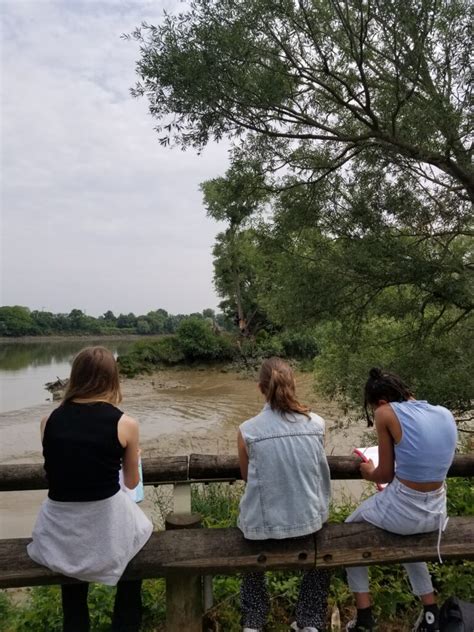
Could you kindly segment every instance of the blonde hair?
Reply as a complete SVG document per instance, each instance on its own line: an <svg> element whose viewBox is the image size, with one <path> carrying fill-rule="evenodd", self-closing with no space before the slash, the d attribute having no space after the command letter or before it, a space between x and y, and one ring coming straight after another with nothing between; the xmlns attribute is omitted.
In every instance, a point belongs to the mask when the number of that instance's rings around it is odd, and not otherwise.
<svg viewBox="0 0 474 632"><path fill-rule="evenodd" d="M276 410L282 413L297 413L302 414L310 418L310 408L302 404L296 399L294 374L290 366L279 358L273 357L264 361L261 367L259 377L259 385L269 404L272 410Z"/></svg>
<svg viewBox="0 0 474 632"><path fill-rule="evenodd" d="M111 351L101 346L83 348L74 358L69 381L62 403L64 404L76 399L93 400L104 400L114 404L120 403L122 399L117 363Z"/></svg>

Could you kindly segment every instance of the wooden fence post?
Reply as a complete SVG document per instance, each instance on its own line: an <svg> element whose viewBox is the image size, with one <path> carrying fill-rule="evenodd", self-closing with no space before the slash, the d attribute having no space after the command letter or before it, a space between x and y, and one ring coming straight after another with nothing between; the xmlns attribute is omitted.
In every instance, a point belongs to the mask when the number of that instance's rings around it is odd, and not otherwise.
<svg viewBox="0 0 474 632"><path fill-rule="evenodd" d="M173 491L173 514L191 514L191 484L188 482L180 483L182 482L178 482L174 484Z"/></svg>
<svg viewBox="0 0 474 632"><path fill-rule="evenodd" d="M202 632L203 605L202 584L201 575L189 575L189 573L174 572L166 577L166 626L167 632ZM201 522L200 514L171 514L166 517L165 526L166 530L198 528Z"/></svg>

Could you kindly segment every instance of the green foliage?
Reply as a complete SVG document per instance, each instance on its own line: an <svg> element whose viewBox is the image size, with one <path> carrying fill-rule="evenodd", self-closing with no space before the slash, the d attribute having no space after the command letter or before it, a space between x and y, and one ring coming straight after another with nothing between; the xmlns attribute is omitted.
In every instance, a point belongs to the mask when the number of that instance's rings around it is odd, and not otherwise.
<svg viewBox="0 0 474 632"><path fill-rule="evenodd" d="M262 328L255 337L241 337L217 332L213 327L210 320L194 316L182 320L175 335L165 336L157 340L143 340L136 342L128 353L118 357L121 373L131 378L142 372L150 372L162 366L196 362L235 362L237 366L255 365L265 358L273 356L285 357L289 359L312 360L319 348L313 332L283 332L272 335Z"/></svg>
<svg viewBox="0 0 474 632"><path fill-rule="evenodd" d="M171 365L179 363L184 360L184 354L178 340L175 336L166 336L157 341L152 347L155 352L155 357L160 362Z"/></svg>
<svg viewBox="0 0 474 632"><path fill-rule="evenodd" d="M133 377L142 372L150 372L155 368L165 365L174 365L184 361L185 357L178 340L176 336L172 335L152 341L145 340L136 342L128 353L118 357L118 362L121 373L129 377Z"/></svg>
<svg viewBox="0 0 474 632"><path fill-rule="evenodd" d="M131 35L140 43L140 59L136 67L140 80L132 93L149 98L151 114L158 120L163 145L175 141L185 147L203 147L211 138L234 137L249 132L263 142L258 147L272 166L280 157L279 149L284 146L284 165L303 172L318 169L322 172L346 168L355 154L363 153L368 163L381 149L389 162L422 161L454 176L456 163L468 180L469 151L466 136L469 127L468 102L469 45L465 38L470 18L469 5L465 0L431 1L416 4L395 0L374 4L358 2L345 11L338 3L321 0L297 3L257 1L245 4L236 0L194 1L189 11L167 16L156 26L144 24Z"/></svg>
<svg viewBox="0 0 474 632"><path fill-rule="evenodd" d="M240 352L244 358L258 361L269 357L276 356L289 359L304 360L306 359L311 360L318 354L318 344L315 336L312 332L285 331L278 333L270 333L264 329L261 329L254 338L246 338L239 341Z"/></svg>
<svg viewBox="0 0 474 632"><path fill-rule="evenodd" d="M319 326L327 333L318 371L328 388L352 406L357 400L370 364L382 364L399 371L421 395L463 412L473 402L472 364L467 353L473 330L472 202L474 190L468 81L471 40L465 36L473 16L468 0L430 0L420 3L391 0L381 3L341 3L322 0L274 3L261 0L246 4L237 0L195 0L188 11L168 16L157 26L144 24L132 34L140 42L139 82L133 94L149 98L151 114L163 125L161 142L197 148L224 136L235 140L231 167L223 178L216 178L202 185L209 214L229 222L227 231L218 236L214 251L216 288L223 298L222 307L229 319L237 315L245 333L259 331L248 324L249 314L260 314L267 330ZM258 354L252 341L245 350L250 356ZM282 353L294 355L283 343Z"/></svg>
<svg viewBox="0 0 474 632"><path fill-rule="evenodd" d="M448 499L447 508L449 516L474 516L474 482L472 478L451 478L447 480L447 495Z"/></svg>
<svg viewBox="0 0 474 632"><path fill-rule="evenodd" d="M68 314L55 314L44 311L30 311L27 307L15 306L2 306L0 310L0 336L12 337L46 335L116 335L136 334L144 336L175 333L179 325L188 316L181 314L173 315L162 309L151 311L144 315L136 316L132 313L126 314L120 314L117 318L110 309L98 318L86 315L81 309L74 309ZM213 309L207 309L201 314L192 314L195 318L215 320L226 318L223 314L215 314Z"/></svg>
<svg viewBox="0 0 474 632"><path fill-rule="evenodd" d="M62 628L62 616L60 590L59 586L41 586L29 590L29 598L23 607L16 607L12 614L12 625L10 629L13 632L39 632L45 630L49 632L60 632Z"/></svg>
<svg viewBox="0 0 474 632"><path fill-rule="evenodd" d="M301 359L313 359L318 353L319 349L316 336L313 332L303 331L296 331L292 331L282 332L279 336L283 350L283 357Z"/></svg>
<svg viewBox="0 0 474 632"><path fill-rule="evenodd" d="M9 598L7 593L2 591L0 594L0 632L9 632L9 627L11 631L11 628L7 622L13 617L14 609Z"/></svg>
<svg viewBox="0 0 474 632"><path fill-rule="evenodd" d="M467 320L446 332L434 329L432 334L419 338L416 331L417 322L409 315L399 319L375 316L351 328L346 322L333 321L322 326L318 330L321 347L321 353L315 361L317 379L326 393L337 398L347 407L363 403L363 387L372 366L381 366L399 373L411 387L419 399L426 399L435 404L441 404L460 412L471 409L474 367L472 354L473 330Z"/></svg>
<svg viewBox="0 0 474 632"><path fill-rule="evenodd" d="M215 359L219 357L220 348L218 338L207 321L194 317L190 317L180 323L177 329L176 336L177 340L182 351L187 360L193 361L198 360L206 360Z"/></svg>
<svg viewBox="0 0 474 632"><path fill-rule="evenodd" d="M37 327L28 308L19 306L2 306L0 309L0 336L12 336L35 335L37 332Z"/></svg>
<svg viewBox="0 0 474 632"><path fill-rule="evenodd" d="M143 372L150 372L160 367L192 362L220 362L233 360L237 353L237 348L234 339L227 334L215 332L209 320L201 317L193 316L182 320L178 326L176 334L162 337L157 340L143 340L136 342L128 353L119 356L118 361L121 373L129 377L133 377Z"/></svg>
<svg viewBox="0 0 474 632"><path fill-rule="evenodd" d="M240 343L240 349L243 357L247 359L260 360L264 358L283 355L283 346L277 336L272 336L262 329L255 338L251 338L243 339Z"/></svg>
<svg viewBox="0 0 474 632"><path fill-rule="evenodd" d="M400 565L370 566L370 578L375 608L379 621L386 625L414 622L419 608L418 600L412 595L406 573ZM211 484L204 486L194 486L192 492L192 510L201 514L206 527L226 527L235 526L238 513L238 504L242 487L236 484L231 487L224 484ZM282 625L290 623L298 595L300 573L279 572L266 574L272 606L268 629L273 631L288 629ZM453 593L466 600L474 601L474 588L470 579L474 570L474 562L447 562L442 565L430 564L430 570L441 601ZM216 577L213 582L216 605L211 617L220 623L222 629L239 631L239 579L232 577ZM450 515L471 515L474 507L474 494L470 479L448 479L448 503ZM331 583L329 605L338 607L343 617L349 618L349 610L353 603L353 597L348 587L344 569L336 569L331 574ZM343 522L355 507L353 503L345 501L331 506L329 522Z"/></svg>
<svg viewBox="0 0 474 632"><path fill-rule="evenodd" d="M6 593L0 592L0 632L60 632L62 628L62 614L60 588L56 586L42 586L28 590L28 596L25 602L14 607L11 603ZM157 625L164 623L166 616L165 603L165 583L164 580L145 580L142 587L143 615L143 632L151 632L156 629ZM115 588L102 585L92 584L89 590L88 602L91 621L91 629L95 632L106 632L110 630L115 593Z"/></svg>
<svg viewBox="0 0 474 632"><path fill-rule="evenodd" d="M194 485L192 488L192 495L191 499L193 512L201 514L203 522L203 526L210 528L223 528L236 526L239 508L239 504L243 488L242 484L236 483L231 486L225 483L213 483L206 485Z"/></svg>

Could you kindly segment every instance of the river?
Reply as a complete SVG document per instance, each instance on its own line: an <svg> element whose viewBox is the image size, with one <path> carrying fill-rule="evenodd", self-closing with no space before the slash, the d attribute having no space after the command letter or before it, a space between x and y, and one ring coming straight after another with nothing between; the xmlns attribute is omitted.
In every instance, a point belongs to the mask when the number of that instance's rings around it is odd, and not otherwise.
<svg viewBox="0 0 474 632"><path fill-rule="evenodd" d="M236 434L239 423L257 413L263 404L255 379L217 367L209 368L176 368L132 379L125 379L122 384L124 399L120 407L139 420L143 456L187 454L191 452L233 454L236 450ZM50 395L44 388L45 382L68 376L71 360L75 353L86 344L103 344L117 354L123 353L133 344L129 341L95 340L61 341L2 344L0 348L0 381L1 397L0 430L0 463L41 462L41 446L39 434L39 420L57 405L50 400ZM313 410L325 418L327 426L326 449L329 454L349 454L364 432L363 422L348 429L341 412L335 404L324 399L315 392L312 375L308 373L298 373L297 388L300 399L310 404ZM27 492L9 492L0 494L0 537L25 537L29 535L39 505L45 495L43 491ZM336 483L337 495L360 495L360 483Z"/></svg>

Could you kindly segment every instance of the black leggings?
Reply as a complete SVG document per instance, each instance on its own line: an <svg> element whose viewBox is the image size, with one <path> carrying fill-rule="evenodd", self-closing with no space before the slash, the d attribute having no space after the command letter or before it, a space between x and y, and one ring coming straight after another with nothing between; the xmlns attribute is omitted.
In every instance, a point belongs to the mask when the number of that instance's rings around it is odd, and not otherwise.
<svg viewBox="0 0 474 632"><path fill-rule="evenodd" d="M324 629L326 624L327 606L329 589L330 575L328 570L318 568L303 573L296 609L296 621L299 628L312 627L319 629ZM265 625L270 611L270 600L266 584L264 571L245 574L241 586L241 622L244 627L260 629Z"/></svg>
<svg viewBox="0 0 474 632"><path fill-rule="evenodd" d="M124 581L120 580L117 585L112 623L112 632L136 632L140 630L142 612L141 593L141 580L133 581ZM89 583L80 583L61 585L63 614L63 632L89 632L90 628L89 612L87 602Z"/></svg>

